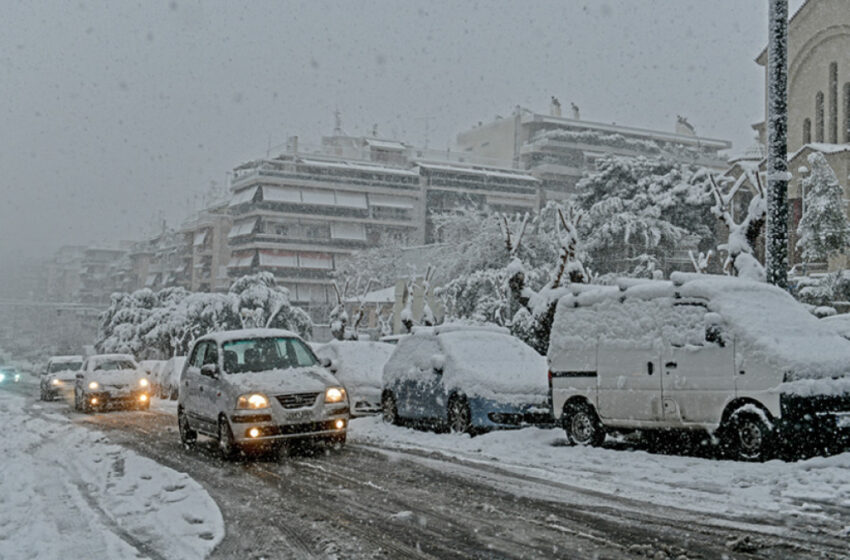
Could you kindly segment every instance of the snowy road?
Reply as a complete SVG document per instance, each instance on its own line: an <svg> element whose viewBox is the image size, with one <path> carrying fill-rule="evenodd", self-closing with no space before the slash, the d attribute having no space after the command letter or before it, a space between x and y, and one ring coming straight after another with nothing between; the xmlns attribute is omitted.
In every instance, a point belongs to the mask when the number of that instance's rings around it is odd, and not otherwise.
<svg viewBox="0 0 850 560"><path fill-rule="evenodd" d="M718 477L724 470L721 462L594 449L591 457L532 469L520 456L511 462L481 450L513 435L493 434L477 438L429 434L379 424L375 419L358 420L353 424L350 444L340 451L327 454L296 453L277 458L223 464L208 444L188 453L179 446L173 413L167 406L148 412L117 412L87 416L71 412L64 403L47 403L51 416L66 418L66 422L105 432L110 443L118 444L197 480L222 510L226 535L210 557L281 558L454 558L846 558L850 508L843 500L850 488L850 477L845 477L831 506L811 505L812 515L802 520L796 512L780 510L793 502L778 496L779 509L754 502L750 515L741 515L747 499L736 499L724 512L717 506L727 498L704 499L705 513L697 502L679 508L671 503L676 495L701 496L683 483L688 477L682 470L693 469L695 479L715 469ZM613 480L636 469L613 465L617 459L651 469L671 469L639 480ZM793 470L817 483L818 470L780 464L762 472L773 484L777 469ZM532 441L530 447L555 458L575 450ZM827 467L839 473L848 460L840 457ZM553 431L539 430L542 439L555 437ZM710 495L710 481L702 481L703 494ZM539 465L532 451L525 459ZM666 489L658 480L669 479Z"/></svg>

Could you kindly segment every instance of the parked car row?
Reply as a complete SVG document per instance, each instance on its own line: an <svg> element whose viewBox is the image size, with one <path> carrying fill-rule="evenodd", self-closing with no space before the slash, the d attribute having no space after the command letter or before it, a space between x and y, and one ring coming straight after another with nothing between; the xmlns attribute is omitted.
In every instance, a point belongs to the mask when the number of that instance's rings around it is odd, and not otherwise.
<svg viewBox="0 0 850 560"><path fill-rule="evenodd" d="M779 442L821 442L850 428L850 342L828 324L815 318L785 292L772 286L726 277L674 274L671 281L624 281L615 286L578 286L565 291L557 304L546 359L502 328L449 325L421 328L388 342L342 341L310 345L290 331L263 329L212 333L195 340L188 357L137 365L130 355L70 356L52 358L42 382L42 398L50 398L73 383L75 406L84 411L117 403L146 409L151 395L177 397L179 435L185 447L194 445L199 434L214 438L225 457L245 448L294 440L308 440L343 445L350 417L380 413L388 424L426 424L461 433L560 423L572 445L600 445L611 432L701 431L715 435L729 455L742 460L763 460L773 456Z"/></svg>

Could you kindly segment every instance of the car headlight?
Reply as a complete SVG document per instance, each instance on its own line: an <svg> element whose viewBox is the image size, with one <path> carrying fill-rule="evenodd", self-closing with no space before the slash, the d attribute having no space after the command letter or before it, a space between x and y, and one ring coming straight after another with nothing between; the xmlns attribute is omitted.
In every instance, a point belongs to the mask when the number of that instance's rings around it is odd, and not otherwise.
<svg viewBox="0 0 850 560"><path fill-rule="evenodd" d="M139 381L139 385L142 387L148 387L149 385L149 381L145 378L141 378Z"/></svg>
<svg viewBox="0 0 850 560"><path fill-rule="evenodd" d="M0 382L4 381L5 379L5 374L1 373L0 374Z"/></svg>
<svg viewBox="0 0 850 560"><path fill-rule="evenodd" d="M345 401L345 389L341 387L330 387L326 389L324 403L337 403Z"/></svg>
<svg viewBox="0 0 850 560"><path fill-rule="evenodd" d="M61 385L61 381L59 379L55 378L53 379L52 379L51 383L53 386L57 386Z"/></svg>
<svg viewBox="0 0 850 560"><path fill-rule="evenodd" d="M88 388L91 390L95 390L99 388L99 383L95 381L92 381L88 384Z"/></svg>
<svg viewBox="0 0 850 560"><path fill-rule="evenodd" d="M19 374L15 374L14 379L16 382L21 380L21 375Z"/></svg>
<svg viewBox="0 0 850 560"><path fill-rule="evenodd" d="M258 393L252 393L239 396L237 402L236 409L264 409L269 407L269 401L265 394Z"/></svg>

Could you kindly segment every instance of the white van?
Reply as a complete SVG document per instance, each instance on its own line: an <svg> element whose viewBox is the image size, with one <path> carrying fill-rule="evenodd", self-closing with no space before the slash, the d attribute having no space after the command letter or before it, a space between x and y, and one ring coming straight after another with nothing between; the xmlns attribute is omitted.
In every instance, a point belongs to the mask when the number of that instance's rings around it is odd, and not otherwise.
<svg viewBox="0 0 850 560"><path fill-rule="evenodd" d="M778 440L837 433L850 419L850 342L810 314L786 292L772 286L729 277L675 273L670 281L625 281L618 286L583 287L559 300L554 321L548 355L553 414L561 420L571 444L600 445L608 431L647 429L707 430L717 435L725 449L739 459L762 460L770 456Z"/></svg>

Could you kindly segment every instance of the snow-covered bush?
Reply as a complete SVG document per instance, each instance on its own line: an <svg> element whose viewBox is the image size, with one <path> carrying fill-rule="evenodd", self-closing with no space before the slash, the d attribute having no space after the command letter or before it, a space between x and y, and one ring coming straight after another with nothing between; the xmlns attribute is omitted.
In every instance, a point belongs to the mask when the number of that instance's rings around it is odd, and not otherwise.
<svg viewBox="0 0 850 560"><path fill-rule="evenodd" d="M167 288L155 293L146 288L132 293L113 294L110 307L101 315L96 347L99 352L133 353L139 358L154 358L161 359L176 355L185 355L195 339L210 332L253 327L281 328L292 330L308 338L312 330L312 323L307 313L289 303L288 290L277 285L272 275L267 272L237 279L228 294L214 293L193 293L181 288Z"/></svg>

